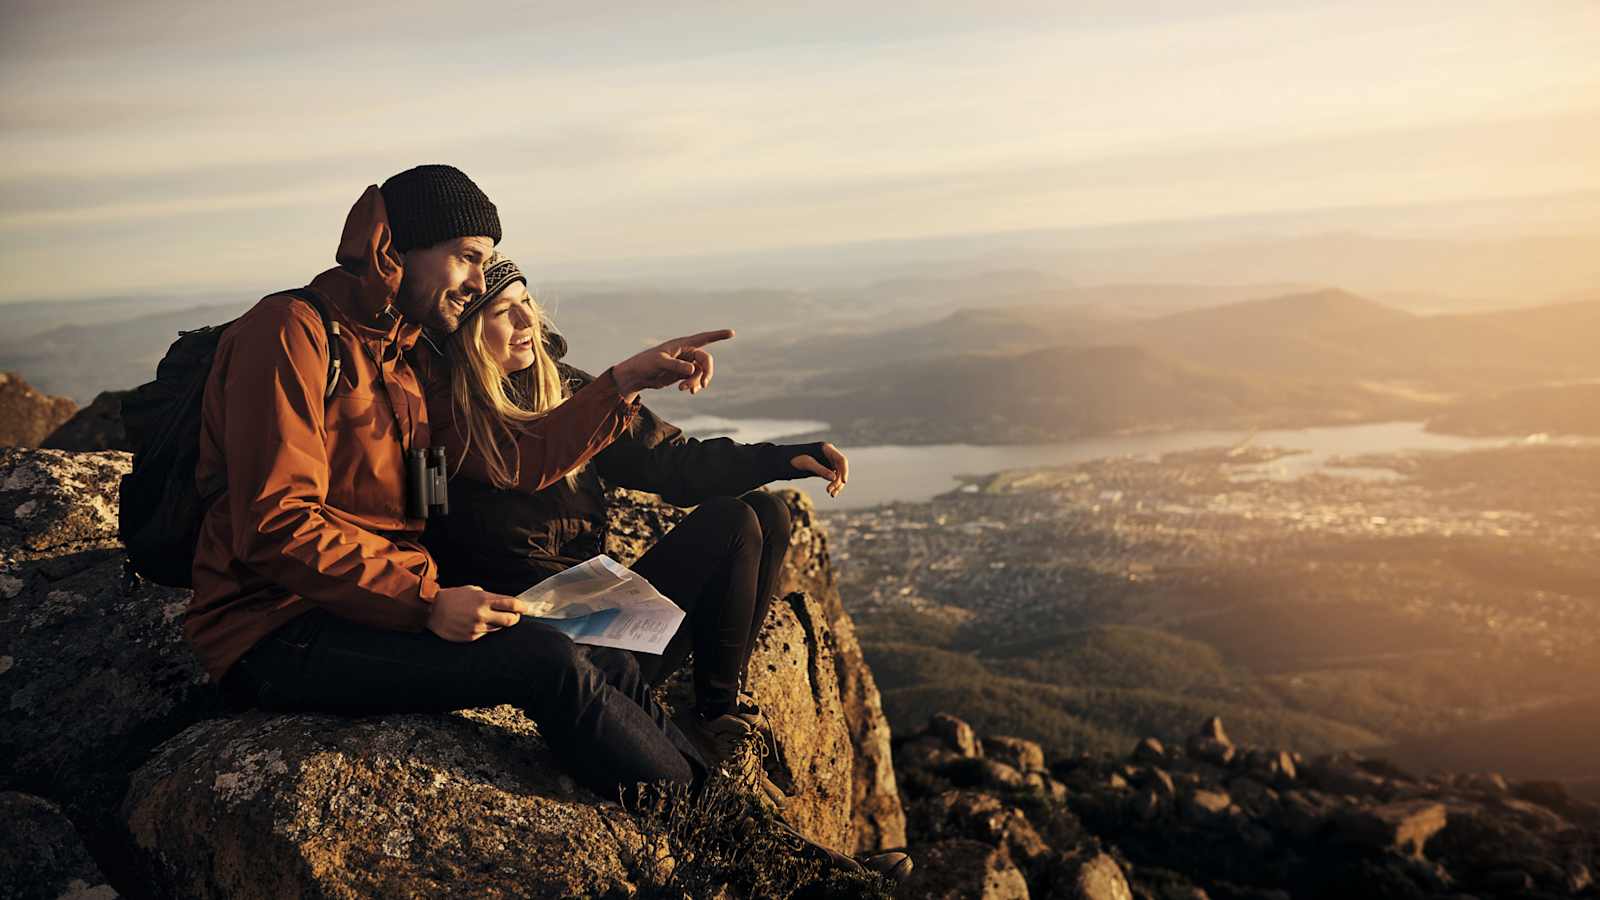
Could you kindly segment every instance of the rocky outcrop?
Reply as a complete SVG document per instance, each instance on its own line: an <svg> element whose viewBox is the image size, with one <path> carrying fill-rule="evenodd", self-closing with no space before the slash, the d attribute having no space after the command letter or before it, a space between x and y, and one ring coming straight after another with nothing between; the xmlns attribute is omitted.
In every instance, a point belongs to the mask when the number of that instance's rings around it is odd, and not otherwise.
<svg viewBox="0 0 1600 900"><path fill-rule="evenodd" d="M915 848L912 854L915 865L911 879L904 889L905 895L933 900L1029 900L1028 883L1004 851L977 841L957 838Z"/></svg>
<svg viewBox="0 0 1600 900"><path fill-rule="evenodd" d="M0 898L24 900L114 900L120 895L107 881L78 836L71 823L57 805L36 796L14 792L0 792Z"/></svg>
<svg viewBox="0 0 1600 900"><path fill-rule="evenodd" d="M159 742L216 709L204 675L181 639L181 619L189 593L143 583L126 590L121 549L116 536L117 483L129 467L127 454L0 449L0 703L0 788L24 790L61 802L76 816L92 823L121 797L125 776Z"/></svg>
<svg viewBox="0 0 1600 900"><path fill-rule="evenodd" d="M906 825L893 765L890 728L873 675L864 658L854 625L841 600L823 532L816 520L814 507L804 494L785 490L795 527L783 591L802 591L819 602L832 633L840 697L853 751L852 812L853 844L860 852L906 845Z"/></svg>
<svg viewBox="0 0 1600 900"><path fill-rule="evenodd" d="M0 373L0 446L36 447L61 424L69 419L77 409L76 404L69 398L46 395L33 388L19 375L12 373Z"/></svg>
<svg viewBox="0 0 1600 900"><path fill-rule="evenodd" d="M147 866L146 879L171 895L184 897L523 896L628 896L663 884L670 872L670 857L661 839L645 837L634 816L574 785L536 738L532 724L508 706L447 716L388 716L380 719L252 714L200 723L169 742L135 775L122 814Z"/></svg>
<svg viewBox="0 0 1600 900"><path fill-rule="evenodd" d="M907 805L908 837L917 867L912 877L929 890L946 891L946 886L965 885L954 893L934 893L929 896L1125 898L1129 889L1123 870L1095 837L1083 829L1065 803L1068 788L1045 768L1045 750L1035 742L1009 736L980 736L962 719L943 713L933 716L922 731L898 739L895 749L897 771Z"/></svg>
<svg viewBox="0 0 1600 900"><path fill-rule="evenodd" d="M971 881L1000 870L994 856L1004 855L1025 878L1032 896L1169 898L1532 897L1596 896L1595 875L1600 859L1600 805L1574 799L1552 782L1513 783L1493 774L1417 777L1383 761L1346 753L1306 761L1283 751L1236 745L1216 718L1208 721L1176 752L1147 737L1126 757L1074 757L1054 760L1047 776L1018 788L1011 778L974 765L979 759L1031 760L1034 751L1016 739L975 736L961 720L937 715L922 734L905 736L895 747L901 782L906 789L914 857L961 838L990 849L992 857L969 851L961 878ZM933 855L929 864L951 865L949 855Z"/></svg>
<svg viewBox="0 0 1600 900"><path fill-rule="evenodd" d="M132 451L122 420L121 400L132 391L105 391L96 396L89 406L80 409L47 436L39 445L44 448L79 451L117 450Z"/></svg>
<svg viewBox="0 0 1600 900"><path fill-rule="evenodd" d="M440 716L389 716L371 719L252 715L201 722L162 746L158 756L136 771L121 813L136 844L145 880L177 895L192 897L368 896L631 896L665 888L673 873L675 847L615 805L575 785L539 740L536 726L512 706ZM812 839L837 847L850 835L851 751L831 668L832 658L818 605L798 596L774 609L752 658L751 686L778 735L774 761L791 796L784 804L785 818Z"/></svg>
<svg viewBox="0 0 1600 900"><path fill-rule="evenodd" d="M807 595L794 594L774 605L752 655L748 685L780 739L767 762L767 770L790 797L784 803L784 817L810 837L830 846L849 848L855 844L854 785L854 753L836 671L838 659L831 630L821 606Z"/></svg>
<svg viewBox="0 0 1600 900"><path fill-rule="evenodd" d="M216 697L180 637L187 592L124 582L116 528L116 482L128 469L128 454L0 450L0 711L0 789L31 791L61 804L114 884L181 896L336 896L440 893L440 884L492 896L629 896L650 891L716 854L674 861L663 846L683 847L683 829L654 827L573 786L544 749L531 722L509 707L440 716L398 716L367 719L250 715L219 719ZM790 792L784 813L805 834L838 847L856 842L858 785L856 752L833 617L817 597L797 594L775 604L751 661L751 687L780 737L767 764ZM621 504L610 551L626 560L682 515L679 511L635 497ZM792 881L810 871L775 844L744 868L778 865ZM820 549L822 536L801 528L799 545ZM802 565L816 565L816 555L795 554ZM878 743L888 766L886 725Z"/></svg>
<svg viewBox="0 0 1600 900"><path fill-rule="evenodd" d="M818 636L833 657L836 687L828 690L836 694L851 748L850 825L842 844L864 852L906 845L906 825L895 775L889 727L874 678L862 655L853 624L840 599L825 537L816 520L814 507L806 496L794 491L780 491L790 508L794 528L786 568L778 593L803 592L820 606L820 616L798 616L807 634ZM607 550L624 563L636 558L684 514L631 491L617 491ZM818 708L832 708L833 701L816 697ZM761 669L752 663L752 680L761 677Z"/></svg>

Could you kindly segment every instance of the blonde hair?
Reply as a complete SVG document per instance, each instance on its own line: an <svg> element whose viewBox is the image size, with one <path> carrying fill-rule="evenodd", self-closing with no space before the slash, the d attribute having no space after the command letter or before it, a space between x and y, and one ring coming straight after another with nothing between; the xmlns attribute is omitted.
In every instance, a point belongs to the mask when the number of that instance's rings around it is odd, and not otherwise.
<svg viewBox="0 0 1600 900"><path fill-rule="evenodd" d="M464 457L477 443L494 487L508 489L518 484L521 463L515 431L541 418L571 395L544 343L546 319L542 308L533 300L534 331L532 339L535 361L530 367L506 376L483 342L483 318L489 304L485 304L448 338L444 351L451 368L451 397L456 427L465 433ZM580 465L564 477L569 486L575 486ZM507 460L507 446L512 458Z"/></svg>

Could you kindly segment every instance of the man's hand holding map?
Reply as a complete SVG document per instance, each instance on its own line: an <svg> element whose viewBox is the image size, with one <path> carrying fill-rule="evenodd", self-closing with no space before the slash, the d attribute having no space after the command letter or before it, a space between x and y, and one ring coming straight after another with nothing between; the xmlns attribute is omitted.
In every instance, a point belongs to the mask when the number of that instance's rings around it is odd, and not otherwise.
<svg viewBox="0 0 1600 900"><path fill-rule="evenodd" d="M655 589L646 579L607 556L602 554L542 581L518 596L534 605L533 617L566 633L574 642L658 654L662 652L685 617L684 611Z"/></svg>

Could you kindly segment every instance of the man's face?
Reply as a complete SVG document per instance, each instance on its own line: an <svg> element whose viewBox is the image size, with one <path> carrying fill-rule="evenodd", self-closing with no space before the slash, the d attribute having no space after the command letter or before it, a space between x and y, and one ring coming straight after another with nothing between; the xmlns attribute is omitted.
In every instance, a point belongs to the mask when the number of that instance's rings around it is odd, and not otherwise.
<svg viewBox="0 0 1600 900"><path fill-rule="evenodd" d="M395 305L401 314L412 322L443 333L455 332L460 323L460 316L466 304L485 289L483 266L493 252L493 240L486 236L468 236L449 240L424 248L416 248L405 254L402 279Z"/></svg>

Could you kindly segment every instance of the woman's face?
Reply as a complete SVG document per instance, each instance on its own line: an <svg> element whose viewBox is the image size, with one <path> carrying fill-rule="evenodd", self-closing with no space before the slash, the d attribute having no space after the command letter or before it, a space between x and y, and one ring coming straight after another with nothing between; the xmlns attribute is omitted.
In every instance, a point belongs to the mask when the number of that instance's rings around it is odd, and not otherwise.
<svg viewBox="0 0 1600 900"><path fill-rule="evenodd" d="M537 311L530 293L522 282L517 281L505 288L478 313L483 317L481 339L488 356L507 374L525 369L535 362L534 340L538 338L538 326Z"/></svg>

